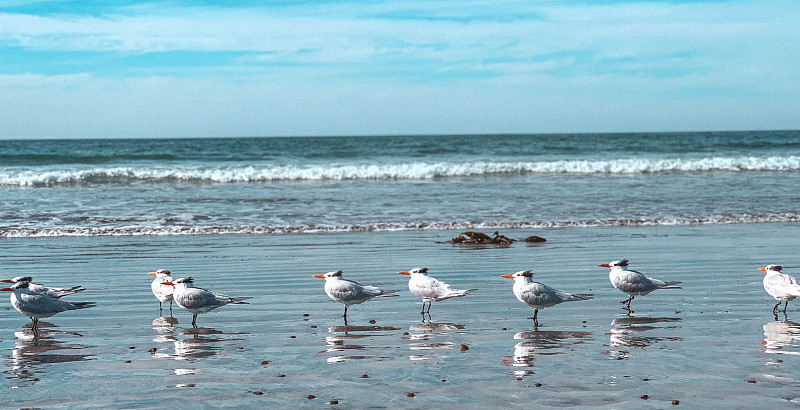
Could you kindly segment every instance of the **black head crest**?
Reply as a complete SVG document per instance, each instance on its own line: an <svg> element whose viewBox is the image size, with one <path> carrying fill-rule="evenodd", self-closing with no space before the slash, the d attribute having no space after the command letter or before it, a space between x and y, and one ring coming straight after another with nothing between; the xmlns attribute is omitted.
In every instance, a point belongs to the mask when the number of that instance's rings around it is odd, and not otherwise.
<svg viewBox="0 0 800 410"><path fill-rule="evenodd" d="M339 270L335 272L330 276L342 276L343 272L342 270Z"/></svg>
<svg viewBox="0 0 800 410"><path fill-rule="evenodd" d="M619 266L628 266L628 261L627 259L623 259L623 260L619 262Z"/></svg>

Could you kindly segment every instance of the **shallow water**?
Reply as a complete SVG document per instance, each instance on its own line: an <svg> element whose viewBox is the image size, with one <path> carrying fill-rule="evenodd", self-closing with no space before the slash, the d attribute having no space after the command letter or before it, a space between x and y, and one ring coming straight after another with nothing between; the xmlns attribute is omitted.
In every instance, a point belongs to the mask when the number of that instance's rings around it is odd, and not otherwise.
<svg viewBox="0 0 800 410"><path fill-rule="evenodd" d="M800 324L800 305L790 301L788 315L774 319L771 310L775 302L763 291L759 266L783 263L788 273L797 275L798 224L743 224L735 225L582 228L502 232L515 239L538 233L549 241L535 246L518 242L508 247L470 247L442 243L459 232L403 232L145 237L9 238L0 241L0 258L5 276L32 275L40 283L84 286L90 289L69 299L99 302L96 308L67 312L46 319L37 336L31 333L29 321L5 304L0 315L4 405L11 407L250 407L261 406L362 408L444 406L482 407L587 406L606 408L665 408L677 400L683 407L782 407L800 402ZM176 277L192 275L197 285L234 296L253 296L249 305L227 306L198 317L198 329L191 328L191 315L174 305L172 318L166 305L162 316L150 291L148 271L169 268ZM594 300L567 303L540 311L540 328L533 329L532 310L513 297L510 280L499 275L532 268L538 281L569 292L595 294ZM618 304L626 296L611 287L606 269L594 265L624 258L630 259L632 268L659 279L684 281L682 290L662 290L634 299L630 316ZM330 301L323 291L323 281L310 275L342 268L345 278L397 292L398 297L382 298L351 307L345 328L342 305ZM421 302L407 291L407 278L396 272L424 265L432 275L458 288L480 288L474 295L433 304L430 321L420 316Z"/></svg>

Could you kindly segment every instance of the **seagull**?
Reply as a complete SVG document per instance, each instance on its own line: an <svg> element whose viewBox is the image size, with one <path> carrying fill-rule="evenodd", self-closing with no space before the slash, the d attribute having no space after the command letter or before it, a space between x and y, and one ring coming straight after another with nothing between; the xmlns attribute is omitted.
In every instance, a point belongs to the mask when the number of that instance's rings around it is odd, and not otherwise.
<svg viewBox="0 0 800 410"><path fill-rule="evenodd" d="M680 281L671 281L665 282L657 279L645 277L643 274L637 271L628 269L628 260L624 259L620 261L613 261L609 263L599 264L598 266L610 268L609 279L614 287L623 292L629 295L628 299L619 303L625 304L629 312L630 310L630 305L635 295L645 295L657 289L681 289L677 285L683 283Z"/></svg>
<svg viewBox="0 0 800 410"><path fill-rule="evenodd" d="M348 306L362 303L375 297L385 297L398 296L394 294L388 294L376 287L362 285L356 282L342 278L342 270L326 272L325 274L316 274L312 277L325 279L324 289L328 296L333 300L341 303L345 305L344 316L346 322Z"/></svg>
<svg viewBox="0 0 800 410"><path fill-rule="evenodd" d="M589 300L593 298L593 294L572 294L562 291L554 289L548 286L533 280L533 272L529 270L525 271L519 271L512 274L501 275L501 277L514 279L513 291L518 300L534 308L535 312L533 318L535 326L539 326L537 317L539 309L554 306L563 302Z"/></svg>
<svg viewBox="0 0 800 410"><path fill-rule="evenodd" d="M170 275L170 271L164 269L160 269L154 272L148 272L148 275L152 275L156 277L151 284L151 288L154 295L159 301L159 310L162 311L162 302L170 301L170 312L172 312L173 294L175 287L173 286L162 284L165 282L170 282L174 280Z"/></svg>
<svg viewBox="0 0 800 410"><path fill-rule="evenodd" d="M789 275L781 273L783 268L777 265L766 265L768 266L758 268L758 270L764 271L765 275L763 281L763 285L766 292L778 301L773 310L777 317L777 310L781 302L785 302L783 312L785 313L788 306L788 302L800 296L800 285L796 282L795 278Z"/></svg>
<svg viewBox="0 0 800 410"><path fill-rule="evenodd" d="M68 302L59 300L43 293L34 292L30 288L30 283L26 281L19 281L10 287L0 289L0 291L6 291L13 292L10 297L10 302L15 309L24 315L30 317L33 323L33 328L36 328L39 318L44 318L52 316L63 311L87 308L96 306L96 302Z"/></svg>
<svg viewBox="0 0 800 410"><path fill-rule="evenodd" d="M205 289L193 286L193 279L190 277L170 281L162 282L163 285L174 286L173 299L182 308L193 314L192 326L196 327L196 318L199 313L205 313L228 304L249 304L242 301L252 297L231 297L224 295L215 293Z"/></svg>
<svg viewBox="0 0 800 410"><path fill-rule="evenodd" d="M478 289L457 290L451 289L449 285L434 278L427 275L428 268L415 268L409 271L400 271L399 274L410 275L408 287L411 292L423 300L422 314L425 315L425 303L428 302L428 315L433 301L439 302L450 298L466 296L471 292Z"/></svg>
<svg viewBox="0 0 800 410"><path fill-rule="evenodd" d="M74 286L70 288L64 288L50 287L38 284L32 283L32 277L27 276L25 277L16 277L12 279L8 279L0 280L0 282L13 284L19 282L29 282L29 291L45 294L55 299L74 294L86 290L80 286Z"/></svg>

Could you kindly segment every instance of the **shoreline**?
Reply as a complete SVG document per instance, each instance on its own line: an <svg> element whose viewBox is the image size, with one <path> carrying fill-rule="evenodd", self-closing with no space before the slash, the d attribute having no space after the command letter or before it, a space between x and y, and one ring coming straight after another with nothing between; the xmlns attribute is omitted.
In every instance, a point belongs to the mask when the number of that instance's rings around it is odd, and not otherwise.
<svg viewBox="0 0 800 410"><path fill-rule="evenodd" d="M160 407L180 405L252 407L270 405L301 407L420 407L430 405L480 407L500 403L509 406L667 407L675 400L689 407L796 403L800 378L795 371L799 342L786 320L772 320L773 301L763 290L757 267L772 263L797 267L798 223L585 228L537 230L548 242L534 246L519 242L507 247L476 247L437 243L461 233L454 231L354 232L274 235L207 235L136 237L7 238L2 240L4 275L30 274L37 280L58 286L80 284L90 289L69 298L99 302L96 308L63 313L44 320L53 324L46 349L36 349L24 336L28 320L5 304L0 348L4 353L4 381L9 407ZM172 314L177 323L159 320L157 301L150 292L148 271L169 268L176 277L193 275L198 286L234 296L253 296L249 305L227 306L198 317L199 331L190 328L191 315L175 306ZM513 298L510 281L498 275L533 268L536 280L571 293L594 293L594 300L563 304L539 311L539 331L533 330L532 310ZM310 275L342 268L345 278L399 292L400 296L353 306L348 313L349 324L365 328L342 333L342 307L325 296L322 281ZM635 299L629 320L618 303L626 297L608 284L607 270L594 265L622 258L630 259L632 268L662 280L683 280L684 290L661 290ZM419 313L420 300L408 292L406 279L396 271L428 266L431 275L457 288L479 288L473 295L432 304L433 325L423 326ZM787 319L800 320L800 304L790 301ZM516 239L529 230L500 232ZM784 340L771 339L767 331L780 334Z"/></svg>

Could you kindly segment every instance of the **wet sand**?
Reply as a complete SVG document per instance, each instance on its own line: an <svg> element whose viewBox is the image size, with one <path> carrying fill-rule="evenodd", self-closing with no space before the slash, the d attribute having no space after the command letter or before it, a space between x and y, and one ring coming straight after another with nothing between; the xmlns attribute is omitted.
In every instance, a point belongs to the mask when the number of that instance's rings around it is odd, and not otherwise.
<svg viewBox="0 0 800 410"><path fill-rule="evenodd" d="M0 242L2 276L32 275L37 282L55 285L82 285L90 289L67 300L98 302L97 308L66 312L44 320L39 335L33 336L28 321L5 301L0 312L4 407L162 408L167 407L308 407L365 408L587 406L602 408L731 407L786 407L800 403L800 323L800 303L790 301L788 315L773 319L774 300L764 292L758 267L771 263L787 265L785 272L800 276L798 224L715 225L714 226L586 228L501 232L517 240L535 233L548 239L545 244L477 247L442 244L459 232L399 232L318 234L6 239ZM193 275L196 285L233 296L253 296L249 305L227 306L198 317L198 328L191 328L191 314L176 306L159 314L158 302L150 293L148 271L166 267L177 277ZM498 276L532 268L538 281L572 293L594 293L594 300L566 303L539 312L539 329L533 329L533 310L516 300L511 291L512 281ZM626 297L608 283L608 270L594 265L624 258L649 277L684 281L682 290L662 290L634 299L630 316L619 304ZM342 268L345 278L395 291L401 296L374 300L349 308L347 327L342 319L343 307L325 296L322 280L310 275ZM432 304L430 321L420 315L421 301L408 292L407 279L397 271L428 266L430 274L458 288L479 288L473 295Z"/></svg>

